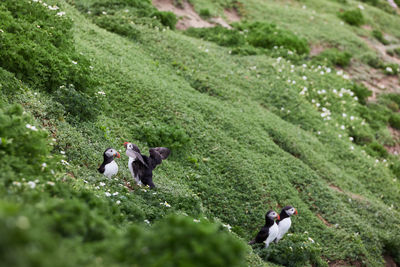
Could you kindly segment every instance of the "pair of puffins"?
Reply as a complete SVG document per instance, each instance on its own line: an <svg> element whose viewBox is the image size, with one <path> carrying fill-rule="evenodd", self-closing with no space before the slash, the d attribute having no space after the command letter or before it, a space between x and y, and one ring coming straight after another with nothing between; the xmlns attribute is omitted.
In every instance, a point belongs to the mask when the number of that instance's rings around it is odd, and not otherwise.
<svg viewBox="0 0 400 267"><path fill-rule="evenodd" d="M150 148L149 151L150 156L142 155L137 145L129 142L125 142L124 146L126 149L126 154L129 158L128 167L133 178L138 185L143 185L148 186L152 188L155 186L152 180L153 175L153 171L156 167L158 165L169 156L170 152L169 148L162 147ZM99 172L110 178L118 173L118 166L114 159L116 158L120 158L120 154L116 150L112 148L107 148L103 154L104 159L103 162L98 169Z"/></svg>
<svg viewBox="0 0 400 267"><path fill-rule="evenodd" d="M282 209L281 214L277 214L275 211L271 210L268 211L265 216L265 224L258 233L255 239L249 242L249 244L261 243L265 243L266 248L268 248L269 244L274 241L275 243L279 242L288 231L291 226L291 216L298 214L297 210L291 206L287 206Z"/></svg>

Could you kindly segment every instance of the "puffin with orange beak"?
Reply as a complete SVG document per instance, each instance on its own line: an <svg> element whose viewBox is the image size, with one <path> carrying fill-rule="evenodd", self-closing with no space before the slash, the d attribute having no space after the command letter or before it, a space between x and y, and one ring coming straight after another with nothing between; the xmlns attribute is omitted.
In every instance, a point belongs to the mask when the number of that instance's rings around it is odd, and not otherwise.
<svg viewBox="0 0 400 267"><path fill-rule="evenodd" d="M124 145L126 149L126 154L129 158L128 167L130 171L132 176L138 185L144 185L149 187L154 188L155 186L152 180L153 172L157 165L161 164L163 160L164 160L169 156L170 152L169 148L162 147L150 148L149 151L150 156L142 155L137 145L129 142L125 142Z"/></svg>
<svg viewBox="0 0 400 267"><path fill-rule="evenodd" d="M118 166L115 161L114 162L115 157L120 158L120 154L114 149L112 148L108 148L104 151L103 155L104 159L103 162L98 169L99 172L103 174L107 177L110 178L118 173Z"/></svg>
<svg viewBox="0 0 400 267"><path fill-rule="evenodd" d="M268 248L269 244L277 238L279 231L278 225L277 225L275 221L276 217L279 221L280 217L274 210L270 210L266 213L265 218L265 224L258 233L255 239L249 242L248 244L263 243L265 243L265 247Z"/></svg>
<svg viewBox="0 0 400 267"><path fill-rule="evenodd" d="M283 208L280 214L280 218L278 219L277 223L279 230L279 232L277 238L273 241L276 243L278 243L280 239L284 238L283 237L288 231L291 226L291 218L289 218L293 215L297 215L298 213L296 209L294 207L290 206L287 206Z"/></svg>

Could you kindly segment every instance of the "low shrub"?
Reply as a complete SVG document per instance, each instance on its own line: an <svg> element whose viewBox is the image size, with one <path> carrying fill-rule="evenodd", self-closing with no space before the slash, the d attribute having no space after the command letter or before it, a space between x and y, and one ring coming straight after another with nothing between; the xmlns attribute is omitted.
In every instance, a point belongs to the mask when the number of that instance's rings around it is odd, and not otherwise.
<svg viewBox="0 0 400 267"><path fill-rule="evenodd" d="M385 74L390 75L397 75L400 71L400 66L398 64L392 63L388 63L390 64L386 64L383 66L384 72Z"/></svg>
<svg viewBox="0 0 400 267"><path fill-rule="evenodd" d="M389 41L386 40L383 35L381 31L377 30L373 30L372 33L373 37L382 43L382 44L387 45L389 44Z"/></svg>
<svg viewBox="0 0 400 267"><path fill-rule="evenodd" d="M338 16L344 21L350 25L355 26L359 26L363 24L364 24L364 18L362 13L359 9L355 9L353 10L349 10L341 12Z"/></svg>
<svg viewBox="0 0 400 267"><path fill-rule="evenodd" d="M192 217L176 216L169 216L156 224L149 230L136 226L130 227L123 237L116 240L115 245L107 249L121 262L130 265L132 264L140 266L191 266L195 265L200 266L245 266L245 258L246 248L242 243L217 225L202 221L198 223L194 222Z"/></svg>
<svg viewBox="0 0 400 267"><path fill-rule="evenodd" d="M372 95L372 91L371 91L362 84L354 83L351 89L351 91L353 91L357 97L360 104L365 105L368 98L369 97Z"/></svg>
<svg viewBox="0 0 400 267"><path fill-rule="evenodd" d="M171 12L157 11L153 13L152 12L151 16L156 18L160 21L162 25L166 26L173 30L175 29L175 26L178 20L175 14Z"/></svg>
<svg viewBox="0 0 400 267"><path fill-rule="evenodd" d="M0 181L8 184L15 180L23 178L28 179L35 179L38 175L46 177L51 175L51 170L56 171L58 168L56 164L57 157L50 157L50 152L52 148L49 144L48 136L47 132L41 130L39 126L35 126L34 122L30 116L24 113L21 105L10 105L0 102L0 156L2 160L0 162Z"/></svg>
<svg viewBox="0 0 400 267"><path fill-rule="evenodd" d="M385 158L389 155L388 154L387 150L384 148L385 147L377 142L372 142L365 147L365 151L370 155L374 157Z"/></svg>
<svg viewBox="0 0 400 267"><path fill-rule="evenodd" d="M255 22L253 23L244 23L234 24L234 27L239 30L247 33L247 42L251 45L255 47L259 47L266 48L270 49L276 47L282 47L297 53L300 54L309 54L309 46L306 39L298 37L297 35L292 32L288 30L278 28L275 24L271 24L266 22Z"/></svg>
<svg viewBox="0 0 400 267"><path fill-rule="evenodd" d="M0 27L3 31L0 35L0 67L1 67L15 74L17 78L27 83L32 86L48 92L52 92L61 85L67 83L71 83L75 84L77 90L83 91L94 86L94 82L90 75L89 62L87 59L75 51L71 29L72 25L71 20L62 15L58 15L57 11L52 11L39 2L31 2L26 0L16 1L7 0L0 3Z"/></svg>
<svg viewBox="0 0 400 267"><path fill-rule="evenodd" d="M313 58L316 61L324 61L328 63L330 65L334 65L342 67L347 67L350 63L351 58L351 54L345 51L341 51L335 48L331 48L333 49L327 49L322 52L318 55Z"/></svg>
<svg viewBox="0 0 400 267"><path fill-rule="evenodd" d="M161 146L170 148L172 150L176 150L184 147L190 143L190 139L184 129L176 125L160 124L142 124L139 128L138 133L140 133L136 138L145 142L151 147L157 147Z"/></svg>
<svg viewBox="0 0 400 267"><path fill-rule="evenodd" d="M199 13L200 16L205 19L211 18L211 16L212 16L210 11L208 10L210 9L201 9Z"/></svg>
<svg viewBox="0 0 400 267"><path fill-rule="evenodd" d="M324 266L328 264L321 259L322 253L322 249L320 245L311 238L304 234L299 234L287 234L279 243L275 244L271 244L268 249L263 248L264 251L261 252L262 256L264 256L266 260L271 261L275 263L280 265L291 266L303 266L307 265Z"/></svg>
<svg viewBox="0 0 400 267"><path fill-rule="evenodd" d="M375 54L369 53L362 55L362 61L372 67L376 69L382 68L384 66L384 62L383 61L380 57Z"/></svg>
<svg viewBox="0 0 400 267"><path fill-rule="evenodd" d="M67 113L67 119L71 122L88 121L92 121L96 118L98 114L102 112L102 108L104 107L103 99L102 95L94 96L90 96L84 92L77 91L74 86L75 85L71 84L66 86L60 86L58 90L54 94L54 99L62 105L64 109Z"/></svg>
<svg viewBox="0 0 400 267"><path fill-rule="evenodd" d="M393 128L398 129L400 130L400 114L396 113L392 114L389 118L389 123Z"/></svg>
<svg viewBox="0 0 400 267"><path fill-rule="evenodd" d="M185 33L190 36L203 39L209 41L217 43L218 45L230 47L236 47L241 46L245 44L245 38L243 34L241 34L236 30L232 29L228 29L221 26L217 26L210 28L189 28Z"/></svg>

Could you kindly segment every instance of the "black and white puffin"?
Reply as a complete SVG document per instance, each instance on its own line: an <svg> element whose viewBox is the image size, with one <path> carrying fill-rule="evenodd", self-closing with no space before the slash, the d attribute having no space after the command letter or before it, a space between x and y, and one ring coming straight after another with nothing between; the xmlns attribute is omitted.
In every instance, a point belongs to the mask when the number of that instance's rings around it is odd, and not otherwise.
<svg viewBox="0 0 400 267"><path fill-rule="evenodd" d="M110 178L118 173L118 166L114 160L115 157L120 158L120 154L114 149L112 148L108 148L104 151L103 155L104 159L103 162L98 169L99 172L103 174L107 177Z"/></svg>
<svg viewBox="0 0 400 267"><path fill-rule="evenodd" d="M277 220L277 224L279 229L279 232L277 237L274 241L275 243L279 242L279 240L283 238L283 237L287 232L291 226L291 218L289 218L293 215L297 215L298 213L296 209L294 207L290 206L287 206L283 208L280 214L280 219Z"/></svg>
<svg viewBox="0 0 400 267"><path fill-rule="evenodd" d="M128 166L132 176L138 185L142 185L149 186L153 189L155 186L152 180L153 172L157 165L161 164L163 159L164 161L169 155L171 151L167 148L163 147L149 148L149 156L142 155L138 147L134 143L125 142L124 145L126 149L126 154L129 158Z"/></svg>
<svg viewBox="0 0 400 267"><path fill-rule="evenodd" d="M269 244L277 238L279 231L278 226L275 221L275 218L280 219L279 215L274 211L270 210L266 213L265 218L265 224L261 229L254 240L250 241L249 244L261 243L265 243L266 248L268 248Z"/></svg>

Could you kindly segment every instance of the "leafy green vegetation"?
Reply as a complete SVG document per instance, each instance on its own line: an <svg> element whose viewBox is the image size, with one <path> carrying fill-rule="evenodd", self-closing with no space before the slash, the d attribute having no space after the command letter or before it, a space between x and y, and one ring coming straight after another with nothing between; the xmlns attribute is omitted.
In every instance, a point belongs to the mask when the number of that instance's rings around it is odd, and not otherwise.
<svg viewBox="0 0 400 267"><path fill-rule="evenodd" d="M359 9L356 9L352 10L348 10L344 11L341 13L339 15L340 18L347 23L353 26L361 26L365 21L362 13Z"/></svg>
<svg viewBox="0 0 400 267"><path fill-rule="evenodd" d="M315 61L319 61L323 64L327 64L333 66L347 67L350 63L351 58L351 54L347 52L343 52L337 49L333 48L334 49L327 49L322 52L314 58Z"/></svg>
<svg viewBox="0 0 400 267"><path fill-rule="evenodd" d="M372 33L373 37L375 38L383 44L386 45L390 44L389 43L384 37L382 32L378 30L373 30Z"/></svg>
<svg viewBox="0 0 400 267"><path fill-rule="evenodd" d="M333 261L362 264L369 266L383 266L383 255L388 255L400 263L400 213L396 203L400 202L400 160L384 148L395 143L387 127L395 124L400 98L398 94L378 94L376 100L368 100L371 92L359 82L352 81L345 71L334 67L350 60L356 62L373 53L359 37L365 30L343 24L336 15L342 7L350 10L355 7L353 2L310 0L306 2L291 2L251 0L245 2L196 0L190 1L196 10L207 9L218 15L226 8L239 8L248 21L236 23L231 31L223 28L193 29L183 32L172 30L177 18L168 13L158 16L150 1L86 0L44 2L7 0L1 2L0 45L7 44L11 50L0 52L7 61L1 61L0 70L0 252L0 261L7 266L177 266L260 266L271 265L324 266ZM127 156L116 160L120 171L114 179L108 179L96 172L105 148L112 147L122 151L124 141L135 142L145 155L152 146L166 146L172 149L171 156L154 171L154 178L157 188L153 190L136 186L127 167ZM263 224L265 212L270 209L278 210L289 203L299 210L299 215L293 218L290 233L266 250L260 245L246 245ZM398 18L366 4L362 12L366 23L399 39ZM338 48L322 53L323 62L306 57L315 43ZM25 45L37 48L23 54ZM40 62L52 65L45 69Z"/></svg>

